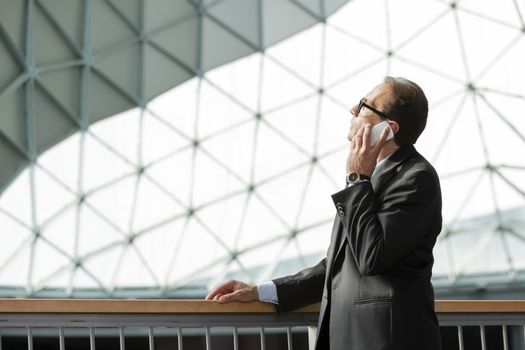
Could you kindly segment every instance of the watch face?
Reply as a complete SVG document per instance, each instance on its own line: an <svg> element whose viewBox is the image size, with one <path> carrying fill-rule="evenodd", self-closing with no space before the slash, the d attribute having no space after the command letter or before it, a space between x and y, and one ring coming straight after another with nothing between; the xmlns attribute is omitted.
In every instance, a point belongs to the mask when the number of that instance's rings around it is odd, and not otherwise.
<svg viewBox="0 0 525 350"><path fill-rule="evenodd" d="M358 180L359 178L359 174L354 172L348 175L348 179L350 182L354 182Z"/></svg>

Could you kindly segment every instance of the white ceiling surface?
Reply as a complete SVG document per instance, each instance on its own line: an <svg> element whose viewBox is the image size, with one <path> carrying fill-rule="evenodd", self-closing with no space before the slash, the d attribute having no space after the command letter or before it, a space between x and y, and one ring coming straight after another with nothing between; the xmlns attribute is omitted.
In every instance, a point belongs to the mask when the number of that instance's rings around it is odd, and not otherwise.
<svg viewBox="0 0 525 350"><path fill-rule="evenodd" d="M412 78L424 88L431 104L428 125L416 146L437 168L442 183L444 228L435 250L434 284L439 288L476 283L509 283L523 280L525 267L524 171L525 129L522 116L525 109L525 26L523 22L525 7L518 2L465 0L453 3L433 0L354 0L323 22L265 50L208 71L199 78L189 73L177 81L170 74L177 71L139 54L168 46L175 33L166 28L165 42L139 41L109 50L107 68L98 57L94 65L50 65L49 77L68 71L50 87L40 82L49 73L38 75L33 86L15 79L9 86L21 85L20 105L6 103L5 93L15 98L17 88L2 88L0 104L19 112L29 91L35 104L40 98L53 118L65 113L65 104L77 100L78 120L91 124L102 117L92 113L103 105L118 114L66 137L76 129L44 128L65 140L38 157L34 166L26 167L0 198L0 236L4 243L0 256L0 285L23 287L22 295L37 295L53 287L72 297L81 288L92 288L104 295L119 295L117 291L132 287L149 288L161 296L186 285L210 286L230 275L257 282L288 271L282 261L293 261L293 269L310 264L327 251L334 210L330 194L342 189L347 148L348 109L387 74ZM128 78L124 50L136 50L138 62L133 71L144 72L160 73L141 82ZM71 74L88 74L87 98L82 91L61 85ZM216 49L219 63L234 59L222 43ZM174 67L186 58L163 52L159 55ZM51 138L44 138L48 144L25 142L36 152L52 146ZM12 145L15 139L3 130L1 141ZM24 147L4 153L22 158ZM155 95L182 81L178 87L152 99ZM27 114L38 118L39 107ZM309 8L318 1L299 2ZM36 2L34 13L46 8ZM102 2L96 6L111 6L112 2ZM39 124L31 131L39 135ZM55 123L45 119L43 125Z"/></svg>

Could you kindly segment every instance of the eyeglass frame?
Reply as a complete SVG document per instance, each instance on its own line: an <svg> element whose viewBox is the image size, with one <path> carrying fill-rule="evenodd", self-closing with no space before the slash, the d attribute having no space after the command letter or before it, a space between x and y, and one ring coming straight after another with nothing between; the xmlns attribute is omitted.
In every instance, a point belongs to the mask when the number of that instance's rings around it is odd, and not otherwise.
<svg viewBox="0 0 525 350"><path fill-rule="evenodd" d="M378 110L369 105L365 102L365 98L362 98L359 102L357 110L357 114L358 116L363 106L367 108L375 113L383 119L391 121L385 113Z"/></svg>

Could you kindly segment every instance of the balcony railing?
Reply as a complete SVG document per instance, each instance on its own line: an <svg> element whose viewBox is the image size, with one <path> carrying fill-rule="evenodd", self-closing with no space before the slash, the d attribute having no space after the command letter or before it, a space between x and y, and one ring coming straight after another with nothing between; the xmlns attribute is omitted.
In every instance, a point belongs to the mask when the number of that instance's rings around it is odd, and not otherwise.
<svg viewBox="0 0 525 350"><path fill-rule="evenodd" d="M273 305L255 302L222 304L216 302L197 300L68 300L46 299L0 299L0 349L26 349L30 350L51 349L88 349L92 350L117 349L125 350L144 349L187 349L312 349L314 344L319 305L314 305L289 313L277 314ZM445 350L454 349L510 350L525 349L525 301L436 301L436 308L441 327Z"/></svg>

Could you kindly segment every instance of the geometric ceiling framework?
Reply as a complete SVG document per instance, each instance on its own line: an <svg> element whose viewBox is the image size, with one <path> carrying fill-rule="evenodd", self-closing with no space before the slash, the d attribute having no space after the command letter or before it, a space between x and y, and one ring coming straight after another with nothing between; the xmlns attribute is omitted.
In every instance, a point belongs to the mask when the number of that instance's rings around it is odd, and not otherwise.
<svg viewBox="0 0 525 350"><path fill-rule="evenodd" d="M132 108L143 108L156 96L196 76L200 77L213 68L255 52L263 52L265 48L324 19L348 0L321 0L307 1L285 0L136 0L129 1L101 0L45 1L41 0L3 1L0 5L0 160L0 193L29 165L29 182L24 185L30 188L32 219L27 223L36 237L45 236L42 227L42 214L36 214L37 202L50 200L39 196L35 177L37 157L58 142L79 131L83 135L89 133L89 127L98 121ZM79 180L70 188L81 201L84 197L84 178Z"/></svg>
<svg viewBox="0 0 525 350"><path fill-rule="evenodd" d="M348 149L349 108L386 75L404 76L419 83L427 94L430 109L427 127L415 146L435 166L440 176L443 196L443 229L435 249L434 286L441 289L492 284L511 285L525 281L525 78L525 6L516 1L354 0L332 14L345 1L216 0L198 5L192 2L137 2L136 6L109 1L66 2L71 17L54 16L64 2L27 1L0 12L0 47L2 67L0 74L0 160L7 166L0 170L0 184L4 189L0 199L0 294L4 296L119 297L160 297L188 295L181 292L195 287L198 294L229 276L253 282L293 272L317 262L327 251L334 211L330 195L343 187L344 165ZM201 51L173 50L198 43ZM277 30L267 13L286 30ZM77 29L74 23L84 23L88 30ZM184 6L175 12L162 6ZM109 22L112 40L106 38ZM311 27L285 40L290 34Z"/></svg>
<svg viewBox="0 0 525 350"><path fill-rule="evenodd" d="M75 0L71 1L51 0L25 0L21 1L2 1L0 11L0 61L2 68L0 75L0 159L4 165L0 171L0 194L19 172L38 155L67 136L98 121L134 107L143 107L154 97L196 76L201 76L211 69L255 52L262 52L268 47L326 18L348 0L176 0Z"/></svg>

